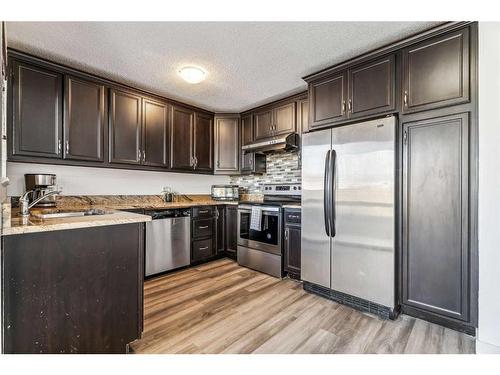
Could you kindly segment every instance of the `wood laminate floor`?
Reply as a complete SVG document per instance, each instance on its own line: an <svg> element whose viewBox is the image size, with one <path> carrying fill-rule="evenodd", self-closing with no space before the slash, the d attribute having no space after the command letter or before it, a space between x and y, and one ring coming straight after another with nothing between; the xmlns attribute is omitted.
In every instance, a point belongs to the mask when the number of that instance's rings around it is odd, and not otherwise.
<svg viewBox="0 0 500 375"><path fill-rule="evenodd" d="M287 279L281 280L240 266L226 258L150 280L145 283L145 317L143 338L130 345L136 353L474 353L474 339L467 335L407 316L401 316L395 321L387 321L305 292L299 282Z"/></svg>

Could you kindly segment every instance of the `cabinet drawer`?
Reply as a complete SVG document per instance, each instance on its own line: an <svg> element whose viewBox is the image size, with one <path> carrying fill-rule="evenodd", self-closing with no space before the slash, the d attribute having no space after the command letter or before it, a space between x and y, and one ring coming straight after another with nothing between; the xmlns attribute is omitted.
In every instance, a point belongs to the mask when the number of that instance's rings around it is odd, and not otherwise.
<svg viewBox="0 0 500 375"><path fill-rule="evenodd" d="M207 219L193 220L193 238L198 238L203 237L212 236L213 232L213 221L212 217Z"/></svg>
<svg viewBox="0 0 500 375"><path fill-rule="evenodd" d="M192 261L198 261L206 259L211 257L215 255L212 239L207 239L203 240L193 241L192 246Z"/></svg>
<svg viewBox="0 0 500 375"><path fill-rule="evenodd" d="M196 207L192 208L192 217L195 218L209 218L213 216L214 216L214 207L212 206L209 206L205 207Z"/></svg>
<svg viewBox="0 0 500 375"><path fill-rule="evenodd" d="M286 209L285 212L285 224L296 224L300 225L301 223L301 211L299 210L290 210Z"/></svg>

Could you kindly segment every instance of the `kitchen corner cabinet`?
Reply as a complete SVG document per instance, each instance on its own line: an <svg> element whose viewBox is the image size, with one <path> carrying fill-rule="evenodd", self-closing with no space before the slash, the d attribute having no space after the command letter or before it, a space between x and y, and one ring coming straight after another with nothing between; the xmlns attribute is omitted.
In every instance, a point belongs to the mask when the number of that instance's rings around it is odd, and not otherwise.
<svg viewBox="0 0 500 375"><path fill-rule="evenodd" d="M110 116L109 123L110 145L110 150L109 159L110 163L141 164L142 158L141 142L142 122L142 100L141 96L132 92L113 89L110 92Z"/></svg>
<svg viewBox="0 0 500 375"><path fill-rule="evenodd" d="M143 223L137 224L113 225L89 228L22 234L3 237L2 261L3 313L3 349L5 353L110 353L126 353L128 344L141 337L143 324Z"/></svg>
<svg viewBox="0 0 500 375"><path fill-rule="evenodd" d="M240 122L239 115L235 116L227 117L215 117L215 174L238 174L240 170L240 153L241 149L240 144Z"/></svg>
<svg viewBox="0 0 500 375"><path fill-rule="evenodd" d="M470 67L469 28L465 28L454 32L426 40L403 50L403 78L402 109L403 113L409 113L464 103L470 101Z"/></svg>
<svg viewBox="0 0 500 375"><path fill-rule="evenodd" d="M104 161L104 152L105 134L107 113L106 112L106 90L104 85L98 83L72 76L66 76L64 85L65 91L64 130L63 158L71 160L79 160L100 162Z"/></svg>
<svg viewBox="0 0 500 375"><path fill-rule="evenodd" d="M51 158L62 158L63 110L63 74L47 70L41 67L13 59L8 62L11 67L10 74L10 87L11 97L9 101L12 127L9 127L11 143L11 155L16 156Z"/></svg>
<svg viewBox="0 0 500 375"><path fill-rule="evenodd" d="M470 287L471 277L470 260L472 256L469 241L469 113L460 113L453 115L431 118L403 124L403 243L402 270L403 310L412 309L411 314L427 319L436 317L450 321L458 321L468 323L470 319L471 301Z"/></svg>

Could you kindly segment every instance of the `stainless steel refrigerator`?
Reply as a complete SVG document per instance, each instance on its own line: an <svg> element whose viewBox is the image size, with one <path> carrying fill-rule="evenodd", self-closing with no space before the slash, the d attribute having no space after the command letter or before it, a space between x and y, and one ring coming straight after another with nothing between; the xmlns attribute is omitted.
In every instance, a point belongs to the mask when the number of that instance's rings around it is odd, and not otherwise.
<svg viewBox="0 0 500 375"><path fill-rule="evenodd" d="M347 125L305 134L302 141L302 235L301 272L305 289L326 293L335 299L367 310L366 306L387 308L389 315L394 311L395 299L395 118L391 116L382 119Z"/></svg>

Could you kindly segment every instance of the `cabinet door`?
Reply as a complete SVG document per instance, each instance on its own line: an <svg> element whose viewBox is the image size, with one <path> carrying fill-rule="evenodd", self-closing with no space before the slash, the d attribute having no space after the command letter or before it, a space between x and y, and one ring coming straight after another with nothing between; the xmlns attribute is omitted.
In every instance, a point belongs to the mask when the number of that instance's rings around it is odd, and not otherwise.
<svg viewBox="0 0 500 375"><path fill-rule="evenodd" d="M308 125L309 117L309 103L308 99L304 99L297 102L297 131L299 134L305 132L309 131L309 123Z"/></svg>
<svg viewBox="0 0 500 375"><path fill-rule="evenodd" d="M346 105L347 95L347 83L346 72L341 72L317 82L311 82L309 85L309 117L310 115L309 126L311 129L347 119Z"/></svg>
<svg viewBox="0 0 500 375"><path fill-rule="evenodd" d="M348 106L349 116L353 118L371 115L395 110L395 55L390 55L351 69L348 74L349 82L349 93Z"/></svg>
<svg viewBox="0 0 500 375"><path fill-rule="evenodd" d="M421 310L465 321L469 319L469 278L468 209L468 159L468 113L436 118L404 124L403 183L403 303Z"/></svg>
<svg viewBox="0 0 500 375"><path fill-rule="evenodd" d="M194 111L178 106L171 106L171 130L170 134L171 138L170 146L171 152L171 169L187 169L192 170L194 165L193 158L193 139L194 117Z"/></svg>
<svg viewBox="0 0 500 375"><path fill-rule="evenodd" d="M143 164L146 165L153 166L168 167L169 161L169 154L168 149L169 143L168 110L168 106L166 103L144 98L143 101L143 148Z"/></svg>
<svg viewBox="0 0 500 375"><path fill-rule="evenodd" d="M12 155L16 155L56 158L61 158L62 138L63 75L12 59L12 120L13 125L12 142Z"/></svg>
<svg viewBox="0 0 500 375"><path fill-rule="evenodd" d="M273 129L273 135L281 135L297 131L296 130L296 107L295 102L291 102L274 108L273 113L274 118Z"/></svg>
<svg viewBox="0 0 500 375"><path fill-rule="evenodd" d="M284 267L285 271L293 274L300 277L301 259L301 231L300 227L291 226L287 226L285 229L284 257Z"/></svg>
<svg viewBox="0 0 500 375"><path fill-rule="evenodd" d="M214 242L212 238L206 238L208 239L197 240L192 242L192 247L191 262L197 262L205 260L212 258L215 254Z"/></svg>
<svg viewBox="0 0 500 375"><path fill-rule="evenodd" d="M233 117L229 118L215 118L215 152L216 162L215 171L218 173L230 173L234 174L239 172L240 156L240 132L239 117Z"/></svg>
<svg viewBox="0 0 500 375"><path fill-rule="evenodd" d="M226 224L225 222L226 230L226 251L231 255L235 256L237 251L237 240L238 230L237 225L238 215L237 206L232 206L228 205L226 208Z"/></svg>
<svg viewBox="0 0 500 375"><path fill-rule="evenodd" d="M216 253L221 254L225 252L225 210L224 206L217 206L216 209Z"/></svg>
<svg viewBox="0 0 500 375"><path fill-rule="evenodd" d="M254 113L254 130L255 140L263 139L268 138L272 136L273 112L271 108L269 109Z"/></svg>
<svg viewBox="0 0 500 375"><path fill-rule="evenodd" d="M213 171L213 117L209 115L198 113L196 115L194 126L194 147L195 165L195 169L199 171Z"/></svg>
<svg viewBox="0 0 500 375"><path fill-rule="evenodd" d="M254 139L253 124L253 117L252 115L248 115L241 118L241 126L242 142L242 146L244 146L252 143Z"/></svg>
<svg viewBox="0 0 500 375"><path fill-rule="evenodd" d="M403 90L403 113L425 110L462 103L469 101L469 32L467 28L449 34L428 40L403 50L403 71L404 75Z"/></svg>
<svg viewBox="0 0 500 375"><path fill-rule="evenodd" d="M133 93L124 91L111 89L110 118L110 162L115 163L136 164L140 164L142 156L141 149L141 127L142 97Z"/></svg>
<svg viewBox="0 0 500 375"><path fill-rule="evenodd" d="M105 86L101 84L70 76L65 76L65 110L64 133L64 159L76 160L99 161L103 161L104 135L106 113L105 100Z"/></svg>

